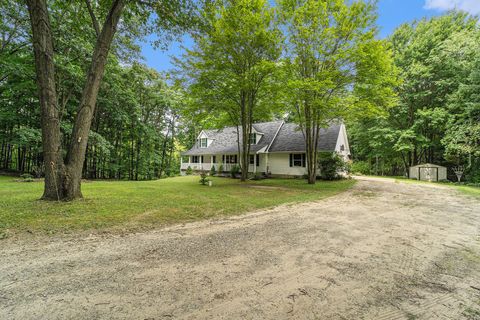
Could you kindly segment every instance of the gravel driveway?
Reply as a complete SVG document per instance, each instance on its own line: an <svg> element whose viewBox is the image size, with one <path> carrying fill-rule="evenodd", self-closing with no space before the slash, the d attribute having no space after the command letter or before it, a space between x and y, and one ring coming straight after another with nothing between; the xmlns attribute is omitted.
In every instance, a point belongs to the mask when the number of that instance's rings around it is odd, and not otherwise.
<svg viewBox="0 0 480 320"><path fill-rule="evenodd" d="M398 183L385 179L362 178L351 191L321 201L282 207L232 218L179 225L148 232L123 236L112 235L69 238L9 239L0 241L0 319L480 319L480 201L458 193L453 189L436 185Z"/></svg>

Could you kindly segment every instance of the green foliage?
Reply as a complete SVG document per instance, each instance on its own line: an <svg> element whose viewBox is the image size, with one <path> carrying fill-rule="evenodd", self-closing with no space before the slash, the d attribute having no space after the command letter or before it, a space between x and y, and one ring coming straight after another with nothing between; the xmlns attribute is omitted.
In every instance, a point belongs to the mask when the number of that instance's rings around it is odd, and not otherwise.
<svg viewBox="0 0 480 320"><path fill-rule="evenodd" d="M117 30L111 50L96 105L95 113L90 133L83 176L87 178L151 179L178 174L179 162L178 148L185 143L178 120L178 115L183 106L181 92L177 87L167 85L163 75L138 63L140 51L139 41L152 32L156 33L154 46L163 47L171 40L176 39L199 24L197 3L187 0L128 2L122 16L122 27ZM0 0L0 32L3 38L0 49L0 141L7 152L0 153L0 169L12 170L42 174L40 111L35 80L35 66L31 44L31 29L26 5L22 2ZM50 19L55 47L55 64L58 105L60 112L63 147L67 148L82 92L96 39L91 17L83 1L54 1L48 1ZM111 1L90 1L95 15L100 24L105 20Z"/></svg>
<svg viewBox="0 0 480 320"><path fill-rule="evenodd" d="M346 169L346 165L344 161L337 153L333 152L334 153L328 152L320 152L318 158L318 164L320 171L320 175L323 180L331 180L340 179L341 177L340 173Z"/></svg>
<svg viewBox="0 0 480 320"><path fill-rule="evenodd" d="M223 164L220 164L219 168L218 169L218 173L221 174L225 171L224 170Z"/></svg>
<svg viewBox="0 0 480 320"><path fill-rule="evenodd" d="M281 33L275 21L275 12L267 0L222 0L213 2L205 14L205 28L194 34L195 46L181 58L176 61L188 84L188 90L192 99L190 109L194 115L200 113L209 113L215 115L216 123L220 125L230 124L239 126L238 149L241 166L247 166L250 146L249 137L254 120L264 119L271 116L276 84L275 75L278 68L278 60L281 54ZM242 179L246 179L246 172L242 172Z"/></svg>
<svg viewBox="0 0 480 320"><path fill-rule="evenodd" d="M207 173L206 171L202 171L200 174L200 184L205 185L207 185L209 181L211 181L208 177Z"/></svg>
<svg viewBox="0 0 480 320"><path fill-rule="evenodd" d="M357 174L362 174L367 175L372 174L372 169L370 163L366 161L354 161L351 165L350 170L352 173Z"/></svg>
<svg viewBox="0 0 480 320"><path fill-rule="evenodd" d="M393 86L396 82L396 73L388 44L384 41L376 39L375 15L375 3L371 1L359 1L329 0L323 1L309 0L305 1L283 0L280 4L281 19L284 24L287 38L285 67L287 75L286 96L293 119L300 125L305 137L309 183L314 183L317 162L316 158L319 130L340 119L348 119L376 115L396 101Z"/></svg>
<svg viewBox="0 0 480 320"><path fill-rule="evenodd" d="M359 121L350 121L349 129L351 146L355 159L375 164L371 173L395 175L401 175L407 172L410 166L427 162L448 165L463 165L467 168L471 168L472 177L476 175L475 159L480 156L480 113L478 93L480 86L480 33L478 19L459 12L452 12L445 15L428 19L424 19L400 26L388 40L393 51L393 57L401 82L396 87L399 102L389 109L387 113L379 117L372 117Z"/></svg>
<svg viewBox="0 0 480 320"><path fill-rule="evenodd" d="M192 175L193 173L193 169L189 166L188 166L185 173L187 174L185 175Z"/></svg>
<svg viewBox="0 0 480 320"><path fill-rule="evenodd" d="M230 173L232 178L236 178L237 176L240 172L240 166L237 165L233 165L230 170Z"/></svg>
<svg viewBox="0 0 480 320"><path fill-rule="evenodd" d="M214 165L213 164L210 170L210 176L215 176L217 173L216 169Z"/></svg>

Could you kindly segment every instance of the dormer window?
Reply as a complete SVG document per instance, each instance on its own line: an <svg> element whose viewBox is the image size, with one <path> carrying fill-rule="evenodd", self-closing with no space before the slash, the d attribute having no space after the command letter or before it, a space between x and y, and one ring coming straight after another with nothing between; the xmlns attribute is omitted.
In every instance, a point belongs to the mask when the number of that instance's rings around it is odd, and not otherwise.
<svg viewBox="0 0 480 320"><path fill-rule="evenodd" d="M207 138L201 138L200 141L200 148L207 148L208 145Z"/></svg>
<svg viewBox="0 0 480 320"><path fill-rule="evenodd" d="M249 144L253 145L256 144L256 133L250 133L249 140Z"/></svg>

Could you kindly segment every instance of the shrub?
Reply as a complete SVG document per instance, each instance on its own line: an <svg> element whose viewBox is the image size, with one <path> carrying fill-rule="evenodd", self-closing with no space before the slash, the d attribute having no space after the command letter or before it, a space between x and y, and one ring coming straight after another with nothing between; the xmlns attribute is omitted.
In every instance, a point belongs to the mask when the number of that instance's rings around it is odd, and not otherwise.
<svg viewBox="0 0 480 320"><path fill-rule="evenodd" d="M202 171L200 174L200 180L199 182L203 185L207 185L210 180L209 180L207 176L207 172L206 171Z"/></svg>
<svg viewBox="0 0 480 320"><path fill-rule="evenodd" d="M223 165L221 163L220 165L217 172L219 174L223 173L224 169Z"/></svg>
<svg viewBox="0 0 480 320"><path fill-rule="evenodd" d="M232 178L236 178L237 174L241 173L240 172L240 167L237 165L233 165L230 171L231 176Z"/></svg>
<svg viewBox="0 0 480 320"><path fill-rule="evenodd" d="M480 163L476 163L474 164L466 170L465 176L465 180L471 183L473 183L480 184Z"/></svg>
<svg viewBox="0 0 480 320"><path fill-rule="evenodd" d="M213 164L210 170L210 176L215 176L216 174L216 169L214 165Z"/></svg>
<svg viewBox="0 0 480 320"><path fill-rule="evenodd" d="M325 180L333 180L341 178L338 172L344 171L346 167L345 161L336 153L321 152L323 153L319 153L318 162L319 167L320 171L320 177Z"/></svg>
<svg viewBox="0 0 480 320"><path fill-rule="evenodd" d="M372 173L371 167L369 163L365 161L356 161L351 164L350 170L352 173L363 174L367 175Z"/></svg>
<svg viewBox="0 0 480 320"><path fill-rule="evenodd" d="M186 175L192 175L193 174L193 170L189 165L186 170Z"/></svg>

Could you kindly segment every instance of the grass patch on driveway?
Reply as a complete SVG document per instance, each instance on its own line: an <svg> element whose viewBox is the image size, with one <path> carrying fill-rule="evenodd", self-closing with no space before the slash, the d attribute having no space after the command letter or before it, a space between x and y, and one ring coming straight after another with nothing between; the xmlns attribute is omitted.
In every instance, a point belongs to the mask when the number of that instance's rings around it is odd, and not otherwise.
<svg viewBox="0 0 480 320"><path fill-rule="evenodd" d="M83 199L70 202L50 202L38 200L42 194L43 182L17 182L11 177L0 176L0 238L13 234L25 232L51 234L60 232L67 233L84 230L111 231L132 231L151 228L170 223L192 221L222 215L227 216L282 204L317 200L337 194L353 186L355 180L345 180L329 182L321 181L314 185L308 185L304 180L284 179L276 179L253 181L242 183L238 180L213 177L213 187L199 185L199 176L177 177L153 181L87 181L82 184Z"/></svg>
<svg viewBox="0 0 480 320"><path fill-rule="evenodd" d="M463 185L458 184L451 182L433 182L410 179L404 177L392 176L372 176L370 175L369 177L389 179L394 179L396 183L397 182L409 183L418 184L434 184L441 185L453 188L465 194L477 197L480 197L480 188L478 187Z"/></svg>

